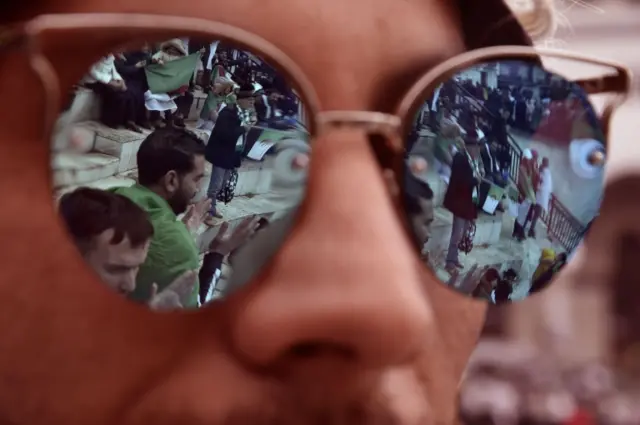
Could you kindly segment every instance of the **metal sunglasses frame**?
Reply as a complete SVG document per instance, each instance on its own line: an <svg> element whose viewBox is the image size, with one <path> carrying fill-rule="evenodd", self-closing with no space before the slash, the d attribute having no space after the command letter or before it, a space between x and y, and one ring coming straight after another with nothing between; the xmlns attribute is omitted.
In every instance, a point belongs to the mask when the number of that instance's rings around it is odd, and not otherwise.
<svg viewBox="0 0 640 425"><path fill-rule="evenodd" d="M178 36L222 41L258 54L271 66L283 73L300 96L309 119L307 125L311 139L336 127L356 127L367 133L383 170L392 171L395 189L391 192L396 195L404 177L405 138L419 109L439 85L460 71L481 63L502 60L526 60L540 63L540 58L556 58L609 68L612 72L593 78L574 80L588 95L609 93L617 95L607 103L600 118L602 129L608 144L611 115L628 97L631 89L631 71L621 64L564 51L523 46L501 46L484 48L463 53L445 61L424 73L403 96L392 114L374 111L322 110L320 100L311 83L299 66L280 49L265 39L242 29L220 22L196 18L148 14L108 13L90 13L86 14L67 14L43 15L5 30L0 36L0 44L17 46L28 51L30 65L41 81L45 97L44 126L42 133L45 140L50 140L53 129L67 92L86 72L92 62L69 64L64 61L69 53L80 51L95 61L105 52L120 51L128 47L139 47L140 43L152 40L164 40ZM409 232L401 196L394 196L402 221Z"/></svg>

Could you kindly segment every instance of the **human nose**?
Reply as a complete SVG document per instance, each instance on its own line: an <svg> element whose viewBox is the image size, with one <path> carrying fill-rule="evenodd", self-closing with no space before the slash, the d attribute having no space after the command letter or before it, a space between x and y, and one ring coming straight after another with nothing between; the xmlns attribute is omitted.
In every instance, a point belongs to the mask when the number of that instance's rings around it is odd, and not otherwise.
<svg viewBox="0 0 640 425"><path fill-rule="evenodd" d="M269 267L238 301L231 339L237 350L251 362L265 366L283 359L305 359L349 359L362 365L379 367L408 361L418 349L432 326L432 314L428 299L424 292L420 265L396 213L381 170L375 159L366 135L359 131L343 129L334 131L314 141L304 204L299 209L296 224Z"/></svg>

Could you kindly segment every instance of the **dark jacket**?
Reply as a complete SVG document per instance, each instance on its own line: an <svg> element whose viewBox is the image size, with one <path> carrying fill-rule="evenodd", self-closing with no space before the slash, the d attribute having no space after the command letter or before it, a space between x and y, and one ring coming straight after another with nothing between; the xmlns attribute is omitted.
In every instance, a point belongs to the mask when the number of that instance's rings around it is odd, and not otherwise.
<svg viewBox="0 0 640 425"><path fill-rule="evenodd" d="M138 69L135 65L139 62L144 61L150 62L150 54L142 52L132 52L124 55L125 59L116 58L115 63L116 69L125 81L128 89L135 89L136 91L140 91L144 94L148 89L147 79L144 67Z"/></svg>
<svg viewBox="0 0 640 425"><path fill-rule="evenodd" d="M206 160L216 167L227 169L233 169L239 167L241 162L241 152L236 152L236 145L240 136L244 135L245 131L235 106L226 106L220 112L207 144L205 154Z"/></svg>
<svg viewBox="0 0 640 425"><path fill-rule="evenodd" d="M499 144L507 146L508 142L508 138L507 125L506 121L502 116L497 116L492 119L491 127L488 133L489 138L498 142Z"/></svg>
<svg viewBox="0 0 640 425"><path fill-rule="evenodd" d="M477 209L472 198L474 189L479 183L473 175L473 170L464 153L458 152L453 156L452 171L450 181L445 196L443 204L454 216L467 220L475 220L477 217Z"/></svg>
<svg viewBox="0 0 640 425"><path fill-rule="evenodd" d="M497 159L494 154L490 149L488 144L484 143L480 147L481 153L481 157L486 177L487 176L492 176L500 172L499 165L498 167Z"/></svg>
<svg viewBox="0 0 640 425"><path fill-rule="evenodd" d="M201 304L205 303L207 295L212 284L212 281L217 271L221 270L224 257L224 255L214 252L210 252L204 256L203 262L199 272L199 281L200 285L199 290L199 297Z"/></svg>

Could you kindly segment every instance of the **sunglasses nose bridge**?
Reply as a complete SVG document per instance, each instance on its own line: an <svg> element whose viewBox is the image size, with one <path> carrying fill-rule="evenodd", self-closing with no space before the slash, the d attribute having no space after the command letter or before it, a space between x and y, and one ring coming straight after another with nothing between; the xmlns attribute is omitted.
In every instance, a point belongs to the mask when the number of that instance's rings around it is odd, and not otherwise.
<svg viewBox="0 0 640 425"><path fill-rule="evenodd" d="M398 171L399 164L398 160L404 152L403 129L402 120L399 116L380 112L366 111L326 111L318 114L317 118L318 128L318 134L321 135L334 129L354 128L362 131L367 135L372 150L381 169L392 169Z"/></svg>
<svg viewBox="0 0 640 425"><path fill-rule="evenodd" d="M361 128L370 134L395 135L400 134L402 121L398 116L381 112L367 111L324 111L317 114L318 132L320 134L332 128L357 127Z"/></svg>

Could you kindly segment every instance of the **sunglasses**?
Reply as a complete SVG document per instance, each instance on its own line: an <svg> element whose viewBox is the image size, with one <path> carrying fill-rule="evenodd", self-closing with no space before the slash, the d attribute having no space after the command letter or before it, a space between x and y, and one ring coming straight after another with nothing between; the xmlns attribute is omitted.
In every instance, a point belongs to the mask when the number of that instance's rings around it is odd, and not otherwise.
<svg viewBox="0 0 640 425"><path fill-rule="evenodd" d="M238 51L267 66L289 85L298 130L274 136L280 130L264 125L260 134L268 133L274 143L274 166L287 168L297 153L312 156L313 139L338 127L355 128L365 132L382 172L392 177L400 191L393 194L399 217L420 252L429 251L427 265L441 282L460 292L471 296L489 267L501 273L509 269L537 269L533 275L520 272L512 301L526 297L532 287L549 284L551 267L526 262L546 248L571 255L576 250L596 212L585 213L585 204L594 205L601 197L610 123L613 112L627 98L631 85L630 71L622 65L567 52L519 46L490 47L466 52L436 64L415 81L392 110L396 112L326 110L302 69L278 47L247 31L223 23L194 18L141 14L62 14L41 16L4 32L4 49L18 47L27 51L29 63L41 83L44 102L42 140L50 140L68 93L96 62L108 52L121 52L177 37L216 41L233 49L215 55ZM239 250L234 261L252 263L253 273L242 273L244 281L230 286L239 288L258 272L287 234L272 233L271 225L248 245L259 239L279 238L258 260ZM570 79L544 68L549 61L599 68L596 77ZM602 94L615 95L597 112L589 97ZM197 241L201 251L215 235L215 224ZM305 180L273 175L270 179L294 182L303 193ZM280 217L290 218L301 197L294 197ZM226 211L243 196L237 191L236 198L220 208ZM242 179L240 166L230 171L236 181ZM290 142L302 138L308 149ZM240 222L244 217L227 217L223 219ZM502 230L513 225L511 237Z"/></svg>

